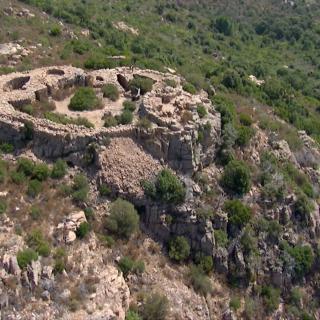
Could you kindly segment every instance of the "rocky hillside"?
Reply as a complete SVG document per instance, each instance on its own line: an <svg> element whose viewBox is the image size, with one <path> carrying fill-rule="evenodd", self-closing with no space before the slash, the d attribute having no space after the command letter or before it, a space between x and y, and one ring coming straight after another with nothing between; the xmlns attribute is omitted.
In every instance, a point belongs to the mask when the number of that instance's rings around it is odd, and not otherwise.
<svg viewBox="0 0 320 320"><path fill-rule="evenodd" d="M59 0L45 1L30 0L24 1L0 2L0 234L0 314L3 319L110 319L134 320L191 319L320 319L319 294L320 180L319 51L319 4L313 1L264 1L259 6L253 1L183 1L66 1Z"/></svg>

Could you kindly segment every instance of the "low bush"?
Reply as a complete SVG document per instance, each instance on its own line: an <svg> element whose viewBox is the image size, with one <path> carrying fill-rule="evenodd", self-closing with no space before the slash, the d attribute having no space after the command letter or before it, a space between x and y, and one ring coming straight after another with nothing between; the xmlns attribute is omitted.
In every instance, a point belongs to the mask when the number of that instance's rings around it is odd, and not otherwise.
<svg viewBox="0 0 320 320"><path fill-rule="evenodd" d="M204 273L208 274L212 271L213 267L213 260L211 256L207 256L200 252L198 252L195 257L195 261L198 267L202 269Z"/></svg>
<svg viewBox="0 0 320 320"><path fill-rule="evenodd" d="M60 179L64 177L66 175L67 171L67 163L64 161L60 159L58 159L54 164L52 168L51 175L52 178L55 179Z"/></svg>
<svg viewBox="0 0 320 320"><path fill-rule="evenodd" d="M216 243L218 247L226 247L228 244L228 237L227 233L223 230L217 229L219 230L214 230L214 235Z"/></svg>
<svg viewBox="0 0 320 320"><path fill-rule="evenodd" d="M7 204L5 200L0 199L0 215L5 213L7 209Z"/></svg>
<svg viewBox="0 0 320 320"><path fill-rule="evenodd" d="M104 127L108 128L110 127L114 127L118 125L119 124L117 119L113 116L111 115L107 115L109 116L105 116L103 120L104 120Z"/></svg>
<svg viewBox="0 0 320 320"><path fill-rule="evenodd" d="M311 216L311 214L314 209L314 207L310 200L304 195L299 195L293 206L293 211L295 218L305 226L308 226L310 222Z"/></svg>
<svg viewBox="0 0 320 320"><path fill-rule="evenodd" d="M119 98L119 92L117 86L111 83L107 83L102 89L103 95L103 97L108 98L113 101L117 101Z"/></svg>
<svg viewBox="0 0 320 320"><path fill-rule="evenodd" d="M271 286L263 286L261 290L261 294L265 308L268 314L269 313L270 313L277 309L277 308L279 305L280 294L280 290Z"/></svg>
<svg viewBox="0 0 320 320"><path fill-rule="evenodd" d="M11 181L16 184L19 185L24 184L22 183L26 183L27 179L26 175L22 172L18 171L12 171L10 174Z"/></svg>
<svg viewBox="0 0 320 320"><path fill-rule="evenodd" d="M190 253L190 245L188 241L185 237L181 236L177 236L169 242L169 257L174 260L177 261L181 261L185 260L189 257Z"/></svg>
<svg viewBox="0 0 320 320"><path fill-rule="evenodd" d="M131 111L127 110L123 110L123 111L120 115L115 117L117 121L118 124L126 125L132 123L133 119L133 113Z"/></svg>
<svg viewBox="0 0 320 320"><path fill-rule="evenodd" d="M207 114L207 111L205 107L203 106L205 105L198 105L197 108L197 112L200 118L204 118Z"/></svg>
<svg viewBox="0 0 320 320"><path fill-rule="evenodd" d="M226 166L221 180L222 184L229 192L233 192L239 195L244 195L250 190L251 186L251 178L250 171L247 165L243 161L232 160Z"/></svg>
<svg viewBox="0 0 320 320"><path fill-rule="evenodd" d="M183 90L191 94L196 94L197 90L196 89L192 84L187 82L188 83L184 83L183 86Z"/></svg>
<svg viewBox="0 0 320 320"><path fill-rule="evenodd" d="M239 297L235 296L231 298L229 303L229 307L233 310L236 311L240 309L241 305L241 301Z"/></svg>
<svg viewBox="0 0 320 320"><path fill-rule="evenodd" d="M41 217L42 213L39 207L35 206L32 206L30 211L30 215L33 220L37 220Z"/></svg>
<svg viewBox="0 0 320 320"><path fill-rule="evenodd" d="M105 184L101 184L99 188L99 190L100 196L104 196L105 197L110 195L111 194L111 190L109 186Z"/></svg>
<svg viewBox="0 0 320 320"><path fill-rule="evenodd" d="M14 146L12 144L8 143L1 143L0 146L0 151L7 154L8 153L12 153L14 150Z"/></svg>
<svg viewBox="0 0 320 320"><path fill-rule="evenodd" d="M141 117L143 118L140 118L137 124L138 127L144 129L150 129L152 126L152 124L150 120L146 117Z"/></svg>
<svg viewBox="0 0 320 320"><path fill-rule="evenodd" d="M39 180L35 179L33 179L29 181L28 186L27 192L28 196L35 198L38 194L39 195L42 189L42 184Z"/></svg>
<svg viewBox="0 0 320 320"><path fill-rule="evenodd" d="M189 280L195 291L204 296L211 293L212 291L212 286L209 277L205 274L201 268L195 266L191 266L188 275Z"/></svg>
<svg viewBox="0 0 320 320"><path fill-rule="evenodd" d="M79 239L83 239L89 232L90 231L90 227L89 223L85 222L82 222L76 230L76 235Z"/></svg>
<svg viewBox="0 0 320 320"><path fill-rule="evenodd" d="M168 299L163 295L158 293L151 293L146 299L143 303L141 313L143 320L165 320L167 316L168 313L169 303Z"/></svg>
<svg viewBox="0 0 320 320"><path fill-rule="evenodd" d="M129 202L125 200L119 198L111 204L110 210L110 214L106 222L106 227L112 232L118 236L122 238L129 239L132 234L138 230L139 222L139 218L138 214L133 205Z"/></svg>
<svg viewBox="0 0 320 320"><path fill-rule="evenodd" d="M123 102L123 106L124 110L128 110L130 112L134 112L136 110L136 106L135 102L134 102L130 100L127 100Z"/></svg>
<svg viewBox="0 0 320 320"><path fill-rule="evenodd" d="M19 158L17 162L17 171L22 172L27 176L32 176L34 171L35 166L34 162L26 158Z"/></svg>
<svg viewBox="0 0 320 320"><path fill-rule="evenodd" d="M239 116L239 120L242 125L249 127L253 124L253 120L252 120L251 116L245 113L241 113Z"/></svg>
<svg viewBox="0 0 320 320"><path fill-rule="evenodd" d="M36 164L34 167L33 174L33 178L38 180L39 181L45 181L50 175L50 171L48 165L44 163L39 163L41 164Z"/></svg>
<svg viewBox="0 0 320 320"><path fill-rule="evenodd" d="M178 204L183 202L185 197L186 191L185 187L179 179L171 171L167 169L163 169L157 176L156 181L154 186L156 195L160 200L167 203ZM150 187L150 182L149 185Z"/></svg>
<svg viewBox="0 0 320 320"><path fill-rule="evenodd" d="M241 125L237 129L237 135L236 144L241 147L247 146L254 135L254 130L253 128Z"/></svg>
<svg viewBox="0 0 320 320"><path fill-rule="evenodd" d="M251 209L238 200L229 200L225 202L224 206L224 210L227 212L228 216L228 229L234 228L236 229L240 229L244 227L250 220L252 215Z"/></svg>
<svg viewBox="0 0 320 320"><path fill-rule="evenodd" d="M61 35L62 33L60 26L56 25L58 26L54 26L49 30L49 34L54 37L57 37Z"/></svg>
<svg viewBox="0 0 320 320"><path fill-rule="evenodd" d="M82 174L78 174L74 177L71 194L73 199L76 201L81 202L86 201L88 194L89 190L89 186L87 178Z"/></svg>
<svg viewBox="0 0 320 320"><path fill-rule="evenodd" d="M38 254L33 249L27 248L23 250L18 252L17 255L17 260L18 264L21 269L25 269L32 261L34 261L38 260Z"/></svg>
<svg viewBox="0 0 320 320"><path fill-rule="evenodd" d="M35 250L40 256L44 256L47 257L50 255L51 249L49 244L45 239L41 231L39 230L33 230L28 236L26 241L29 247Z"/></svg>
<svg viewBox="0 0 320 320"><path fill-rule="evenodd" d="M171 79L165 79L165 84L170 87L175 88L177 87L177 84L175 80Z"/></svg>
<svg viewBox="0 0 320 320"><path fill-rule="evenodd" d="M87 87L82 87L77 90L75 94L71 99L69 106L69 109L73 111L79 111L92 110L100 108L101 104L100 100L96 97L95 91L91 88Z"/></svg>
<svg viewBox="0 0 320 320"><path fill-rule="evenodd" d="M142 320L142 319L139 315L139 314L134 311L129 309L126 314L125 320Z"/></svg>
<svg viewBox="0 0 320 320"><path fill-rule="evenodd" d="M144 272L145 268L144 262L141 260L135 260L128 256L123 256L119 261L118 266L119 268L122 272L125 278L126 277L130 274L129 273L141 274Z"/></svg>
<svg viewBox="0 0 320 320"><path fill-rule="evenodd" d="M140 89L140 93L143 95L152 90L153 84L153 80L149 78L137 76L138 77L133 77L135 78L130 81L129 82L129 86L130 90L134 92L135 90Z"/></svg>

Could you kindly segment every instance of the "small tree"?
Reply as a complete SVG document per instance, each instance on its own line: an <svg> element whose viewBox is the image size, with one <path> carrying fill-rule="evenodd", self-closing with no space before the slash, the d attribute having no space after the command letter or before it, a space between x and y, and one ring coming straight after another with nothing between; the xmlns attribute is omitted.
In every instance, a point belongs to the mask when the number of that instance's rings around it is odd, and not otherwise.
<svg viewBox="0 0 320 320"><path fill-rule="evenodd" d="M153 84L153 80L149 78L137 76L129 82L129 86L131 91L135 91L136 89L140 89L142 95L143 95L152 90Z"/></svg>
<svg viewBox="0 0 320 320"><path fill-rule="evenodd" d="M139 218L138 214L133 205L129 202L125 200L119 198L111 204L110 211L110 215L107 219L106 223L106 227L112 232L118 235L119 237L129 239L132 234L138 229L139 222Z"/></svg>
<svg viewBox="0 0 320 320"><path fill-rule="evenodd" d="M232 160L226 165L224 173L222 177L222 184L227 190L235 193L239 195L244 195L250 190L251 186L251 178L249 169L247 165L242 161Z"/></svg>
<svg viewBox="0 0 320 320"><path fill-rule="evenodd" d="M82 222L79 226L76 231L76 236L81 239L82 239L88 234L90 230L90 226L88 222Z"/></svg>
<svg viewBox="0 0 320 320"><path fill-rule="evenodd" d="M42 163L38 164L37 163L34 167L33 174L33 178L38 180L40 181L44 181L49 177L50 173L50 171L47 165L48 164Z"/></svg>
<svg viewBox="0 0 320 320"><path fill-rule="evenodd" d="M182 261L187 259L189 257L190 253L190 247L189 243L186 238L182 236L178 236L170 241L169 244L169 257L174 260L178 261Z"/></svg>
<svg viewBox="0 0 320 320"><path fill-rule="evenodd" d="M186 191L185 187L179 179L171 171L167 169L163 169L157 176L156 184L155 184L158 197L163 201L169 203L177 204L183 202L185 197Z"/></svg>
<svg viewBox="0 0 320 320"><path fill-rule="evenodd" d="M73 111L78 111L93 110L99 108L101 104L100 100L96 97L96 95L93 89L88 87L82 87L77 90L75 94L72 98L69 105L69 109Z"/></svg>
<svg viewBox="0 0 320 320"><path fill-rule="evenodd" d="M252 214L251 209L243 204L238 200L230 200L225 202L224 209L228 214L228 226L229 230L232 229L238 229L238 230L242 228L250 221Z"/></svg>

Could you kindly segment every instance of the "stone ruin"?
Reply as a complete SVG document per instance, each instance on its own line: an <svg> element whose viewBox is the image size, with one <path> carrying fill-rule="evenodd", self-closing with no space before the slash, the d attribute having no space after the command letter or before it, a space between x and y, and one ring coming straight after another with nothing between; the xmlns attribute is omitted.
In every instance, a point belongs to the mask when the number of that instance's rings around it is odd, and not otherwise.
<svg viewBox="0 0 320 320"><path fill-rule="evenodd" d="M30 146L38 157L52 159L67 157L73 153L84 152L91 143L102 145L106 139L123 138L130 138L159 162L183 173L191 173L208 164L212 161L220 134L220 116L215 110L210 101L204 94L192 95L184 91L181 86L183 79L177 76L149 70L126 68L105 69L88 72L69 66L59 66L36 69L28 72L16 73L0 76L0 140L7 141L18 145L24 142L24 128L26 123L33 123L33 139ZM122 125L110 128L99 127L94 129L89 129L82 126L57 124L46 119L34 117L20 111L19 108L37 101L44 102L52 99L60 93L81 86L90 86L97 90L107 83L112 83L116 85L120 93L120 99L133 97L128 87L128 82L135 76L149 77L154 82L152 91L140 97L138 115L148 118L152 124L151 129L142 129L134 124ZM200 103L207 109L207 116L201 119L197 113L197 107ZM177 83L176 88L169 87L166 83L167 78L173 80ZM199 133L202 129L205 135L199 143ZM77 112L74 116L86 116L87 112ZM108 111L108 102L100 112ZM182 119L184 113L188 113L188 120Z"/></svg>
<svg viewBox="0 0 320 320"><path fill-rule="evenodd" d="M172 74L126 67L98 70L89 72L69 66L42 67L25 73L16 73L0 76L0 141L10 142L17 146L30 148L37 157L49 160L63 158L71 164L79 165L86 154L90 151L96 170L95 176L98 184L105 183L112 189L113 193L129 199L140 209L146 227L161 241L168 241L171 234L183 235L189 238L192 249L200 250L211 256L214 247L213 228L203 223L199 223L195 217L197 188L192 179L194 173L213 162L217 146L220 142L221 126L220 116L204 92L194 95L184 91L182 85L184 80L180 77ZM52 100L57 101L67 93L71 94L77 87L89 86L95 89L97 95L101 94L101 88L108 83L116 85L120 94L119 100L135 99L137 95L129 90L129 81L137 76L146 77L153 80L152 90L139 97L133 123L128 125L120 125L109 128L102 127L89 128L71 124L65 125L52 122L46 119L29 115L20 111L21 106L36 103L45 103ZM140 181L152 179L163 167L170 167L180 175L188 189L186 202L183 206L176 208L155 203L145 198ZM103 100L103 109L96 111L102 114L113 108L112 101ZM163 218L167 213L176 216L175 222L169 226L165 223ZM148 119L151 124L150 128L144 128L136 124L141 117ZM89 116L90 112L77 112L73 115L67 108L68 116ZM26 142L26 128L32 127L32 139ZM206 111L206 115L199 116L197 109L200 104ZM174 87L168 85L168 80L174 80Z"/></svg>

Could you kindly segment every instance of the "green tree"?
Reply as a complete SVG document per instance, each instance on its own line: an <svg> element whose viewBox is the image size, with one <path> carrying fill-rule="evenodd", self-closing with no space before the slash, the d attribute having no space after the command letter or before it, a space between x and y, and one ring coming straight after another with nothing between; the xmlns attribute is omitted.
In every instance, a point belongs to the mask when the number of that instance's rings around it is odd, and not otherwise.
<svg viewBox="0 0 320 320"><path fill-rule="evenodd" d="M71 99L69 106L69 109L73 111L78 111L93 110L99 108L101 104L95 93L93 89L89 87L81 87L83 88L79 88Z"/></svg>
<svg viewBox="0 0 320 320"><path fill-rule="evenodd" d="M235 193L239 195L244 195L250 190L251 186L251 178L250 171L247 165L243 161L231 160L227 165L223 174L222 179L222 184L227 190Z"/></svg>
<svg viewBox="0 0 320 320"><path fill-rule="evenodd" d="M187 259L189 257L190 253L190 245L188 241L185 237L181 236L177 236L169 242L169 257L174 260L178 261L182 261Z"/></svg>
<svg viewBox="0 0 320 320"><path fill-rule="evenodd" d="M110 210L110 214L106 222L106 227L112 232L118 236L122 238L129 239L132 234L138 229L139 223L139 218L138 214L133 205L129 202L125 200L119 198L111 204Z"/></svg>

